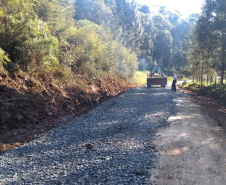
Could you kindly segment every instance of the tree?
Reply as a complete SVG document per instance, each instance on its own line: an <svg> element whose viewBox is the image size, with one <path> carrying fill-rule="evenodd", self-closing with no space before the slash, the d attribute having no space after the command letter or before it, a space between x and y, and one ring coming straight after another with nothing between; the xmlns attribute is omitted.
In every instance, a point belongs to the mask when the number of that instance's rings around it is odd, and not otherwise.
<svg viewBox="0 0 226 185"><path fill-rule="evenodd" d="M139 11L145 14L149 14L150 12L149 7L145 5L143 5L140 9L139 7Z"/></svg>
<svg viewBox="0 0 226 185"><path fill-rule="evenodd" d="M218 58L213 59L214 64L211 66L220 66L215 69L218 71L220 71L221 75L221 84L223 84L225 70L226 68L226 35L225 37L226 31L226 15L225 11L226 7L226 2L223 0L206 0L206 4L204 5L202 14L199 19L197 23L195 34L197 35L197 41L199 44L200 50L201 48L203 58L206 58L206 52L209 55L207 56L215 54L213 55ZM216 65L219 61L221 65ZM219 54L216 56L215 53Z"/></svg>
<svg viewBox="0 0 226 185"><path fill-rule="evenodd" d="M164 66L164 68L165 68L169 67L169 63L171 55L172 49L171 51L172 42L172 38L171 34L168 30L164 30L160 32L159 32L156 37L155 44L154 57L153 57L157 62L159 64Z"/></svg>

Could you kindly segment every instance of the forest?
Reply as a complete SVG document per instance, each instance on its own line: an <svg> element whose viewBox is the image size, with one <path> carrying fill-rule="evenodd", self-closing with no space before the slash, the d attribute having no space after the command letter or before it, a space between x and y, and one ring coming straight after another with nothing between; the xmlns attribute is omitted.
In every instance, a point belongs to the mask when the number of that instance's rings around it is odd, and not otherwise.
<svg viewBox="0 0 226 185"><path fill-rule="evenodd" d="M129 88L134 86L133 76L136 71L149 70L151 64L162 64L165 75L171 75L175 71L182 77L192 78L197 81L209 83L216 83L216 78L220 79L220 84L224 83L226 64L226 2L222 0L207 0L203 7L201 15L191 14L185 21L179 11L171 12L164 7L159 7L158 13L152 12L148 6L142 5L133 0L0 0L0 111L1 128L11 128L25 127L29 123L35 124L48 117L53 117L59 114L84 111L86 106L94 105Z"/></svg>
<svg viewBox="0 0 226 185"><path fill-rule="evenodd" d="M225 38L226 30L226 11L225 13L226 6L226 2L223 0L207 0L202 10L202 14L199 17L193 31L193 35L190 37L191 43L189 49L188 59L189 63L188 67L192 75L201 82L205 79L210 82L215 81L214 76L220 76L220 83L222 84L224 83L226 64L226 36Z"/></svg>
<svg viewBox="0 0 226 185"><path fill-rule="evenodd" d="M189 45L189 35L196 20L199 15L191 15L188 20L182 20L180 12L174 13L165 10L165 7L159 7L159 14L153 14L147 6L141 6L133 1L105 0L79 0L75 1L55 0L51 1L45 0L37 1L33 0L25 1L18 0L14 1L9 0L1 2L1 26L0 30L1 38L1 72L8 71L23 70L21 71L35 74L43 70L49 70L59 78L65 75L82 74L90 81L93 77L97 78L103 73L117 73L123 77L132 76L138 65L139 70L147 70L150 64L158 63L163 65L165 70L167 71L173 68L179 71L183 71L188 62L187 57Z"/></svg>

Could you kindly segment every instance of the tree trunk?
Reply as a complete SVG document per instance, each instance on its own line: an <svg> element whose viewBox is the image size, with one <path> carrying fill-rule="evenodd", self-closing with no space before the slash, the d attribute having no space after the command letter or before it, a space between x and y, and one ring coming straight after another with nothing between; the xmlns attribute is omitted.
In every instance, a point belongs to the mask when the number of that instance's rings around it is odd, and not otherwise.
<svg viewBox="0 0 226 185"><path fill-rule="evenodd" d="M226 46L225 35L223 32L222 39L222 55L221 70L221 83L223 86L224 82L224 74L226 66L226 55L225 57L226 53Z"/></svg>
<svg viewBox="0 0 226 185"><path fill-rule="evenodd" d="M224 68L222 66L221 75L221 81L220 82L222 86L224 83L223 84L224 80Z"/></svg>
<svg viewBox="0 0 226 185"><path fill-rule="evenodd" d="M204 68L203 63L202 64L201 77L201 85L203 85L203 66Z"/></svg>

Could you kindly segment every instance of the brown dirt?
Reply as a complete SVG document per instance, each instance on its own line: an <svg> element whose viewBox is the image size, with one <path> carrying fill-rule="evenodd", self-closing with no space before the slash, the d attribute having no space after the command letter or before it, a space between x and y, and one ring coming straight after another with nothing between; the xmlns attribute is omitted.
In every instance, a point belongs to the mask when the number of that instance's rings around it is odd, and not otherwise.
<svg viewBox="0 0 226 185"><path fill-rule="evenodd" d="M193 92L189 90L184 89L180 89L181 92L187 94L191 95L191 96L194 100L195 101L201 105L202 105L202 111L210 117L217 122L218 126L223 127L226 131L226 106L221 104L218 100L211 97L207 97L205 96L199 95L195 92Z"/></svg>
<svg viewBox="0 0 226 185"><path fill-rule="evenodd" d="M170 127L161 129L157 135L157 138L155 142L156 148L160 154L158 157L157 167L155 171L153 171L153 177L154 184L163 185L204 185L224 185L226 181L226 139L225 130L223 129L223 125L219 125L218 119L220 118L224 119L224 123L225 125L225 108L220 108L220 106L216 104L214 100L193 94L192 96L186 97L177 97L173 100L176 104L176 110L177 114L170 116L168 121L172 123ZM191 92L182 90L185 93L191 94Z"/></svg>
<svg viewBox="0 0 226 185"><path fill-rule="evenodd" d="M38 80L26 74L16 74L10 75L0 74L0 153L10 150L34 139L39 135L56 127L80 115L85 113L96 106L100 103L119 94L128 90L131 86L123 79L116 77L118 76L111 77L107 76L100 80L95 80L94 82L90 83L86 81L80 76L75 76L76 86L69 88L65 88L54 82L54 80L44 75L39 75Z"/></svg>

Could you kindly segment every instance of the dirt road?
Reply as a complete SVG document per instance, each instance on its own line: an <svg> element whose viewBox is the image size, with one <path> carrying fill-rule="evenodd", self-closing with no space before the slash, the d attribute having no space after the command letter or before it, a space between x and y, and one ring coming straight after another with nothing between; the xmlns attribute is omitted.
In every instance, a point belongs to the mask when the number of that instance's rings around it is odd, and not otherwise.
<svg viewBox="0 0 226 185"><path fill-rule="evenodd" d="M153 184L164 185L226 185L226 134L222 127L217 126L218 122L207 116L205 109L197 103L188 95L178 92L171 91L168 86L166 89L162 88L149 88L143 87L132 89L125 93L100 105L91 111L71 121L44 134L39 136L33 141L15 149L0 155L0 184L48 184L52 185L59 184L105 184L114 185L118 184L129 185Z"/></svg>
<svg viewBox="0 0 226 185"><path fill-rule="evenodd" d="M161 129L158 134L155 143L159 152L157 168L153 175L153 179L156 184L163 185L226 185L226 133L222 127L217 126L217 122L202 111L202 107L187 96L179 96L174 99L176 105L175 110L176 114L168 118L171 123L171 127Z"/></svg>

